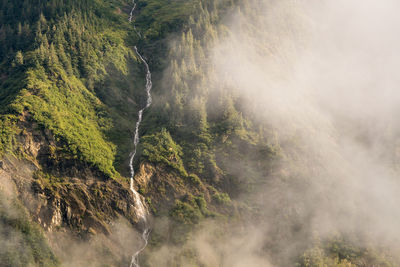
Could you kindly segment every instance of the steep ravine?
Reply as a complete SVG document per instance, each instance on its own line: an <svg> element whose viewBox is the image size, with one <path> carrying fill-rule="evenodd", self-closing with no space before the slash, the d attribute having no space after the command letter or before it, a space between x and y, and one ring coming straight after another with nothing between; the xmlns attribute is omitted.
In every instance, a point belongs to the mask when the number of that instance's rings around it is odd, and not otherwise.
<svg viewBox="0 0 400 267"><path fill-rule="evenodd" d="M146 248L151 230L148 220L148 212L143 203L141 197L134 187L134 178L135 174L133 164L137 151L137 147L140 140L139 133L140 125L142 121L143 117L143 113L152 103L151 91L152 87L152 82L150 69L148 64L141 54L139 52L136 46L134 48L136 54L144 65L146 69L146 82L145 89L147 97L145 106L141 108L138 112L138 117L136 122L134 136L133 141L134 145L134 149L131 153L129 162L130 174L130 190L134 196L137 212L140 218L141 222L143 226L142 234L143 244L132 256L130 267L140 267L139 262L139 256L142 251ZM129 21L131 24L133 17L133 12L135 11L136 5L135 1L133 0L133 6L130 13L129 17ZM135 31L136 31L135 25L134 27ZM140 38L140 34L138 33L138 34Z"/></svg>
<svg viewBox="0 0 400 267"><path fill-rule="evenodd" d="M137 212L143 224L142 238L144 242L143 246L137 251L133 254L132 259L130 266L139 267L139 254L144 250L148 243L148 240L151 229L150 228L147 216L149 215L142 201L141 197L138 192L134 188L134 178L135 174L133 164L137 150L137 146L140 140L139 135L139 131L140 125L142 121L143 115L144 110L151 106L152 100L150 92L152 87L151 73L148 65L146 61L138 51L136 45L134 48L136 53L145 66L146 68L146 84L145 88L147 96L146 104L143 108L138 111L138 117L135 128L134 141L134 149L132 153L131 153L129 165L130 169L130 189L134 197L135 201Z"/></svg>

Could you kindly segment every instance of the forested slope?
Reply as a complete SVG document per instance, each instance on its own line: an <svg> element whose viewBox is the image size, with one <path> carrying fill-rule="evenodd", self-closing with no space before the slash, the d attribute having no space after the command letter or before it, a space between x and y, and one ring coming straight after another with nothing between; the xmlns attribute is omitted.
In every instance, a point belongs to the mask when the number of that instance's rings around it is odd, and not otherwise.
<svg viewBox="0 0 400 267"><path fill-rule="evenodd" d="M330 132L325 137L318 134L321 124L313 124L314 115L299 113L289 119L274 109L275 101L261 103L248 95L259 84L235 78L235 64L246 66L247 59L257 64L259 58L268 60L267 68L260 68L269 79L290 80L280 72L306 43L302 36L302 20L290 20L268 1L188 0L138 0L131 24L128 20L133 3L126 0L49 0L45 1L21 0L0 0L0 152L3 157L0 174L0 238L24 241L8 243L1 247L0 260L3 266L88 266L120 266L129 264L132 253L141 241L131 228L141 228L128 182L128 165L137 113L145 101L145 69L133 46L138 47L149 65L153 79L153 105L144 112L137 157L134 163L136 173L134 186L141 195L150 214L152 231L148 248L143 252L143 266L396 266L396 260L385 245L371 243L371 239L353 229L337 229L328 233L314 229L313 220L321 210L309 203L319 203L336 214L330 198L348 195L339 188L326 198L330 178L335 177L324 165L325 151L321 152L318 146L335 135ZM249 40L250 59L242 58L241 46L234 46L243 37ZM226 61L232 65L221 70L219 61L229 49L233 50ZM316 137L314 146L303 140L314 133ZM249 85L245 92L234 89L242 82ZM291 12L294 5L288 0L284 10ZM314 188L317 177L324 183L322 187ZM275 88L276 84L263 80L263 85ZM279 30L271 25L284 21ZM285 38L287 33L293 34L290 43ZM266 6L272 10L267 17L264 12ZM295 119L303 115L307 118L300 122ZM259 73L252 68L244 73ZM21 258L21 248L27 252Z"/></svg>

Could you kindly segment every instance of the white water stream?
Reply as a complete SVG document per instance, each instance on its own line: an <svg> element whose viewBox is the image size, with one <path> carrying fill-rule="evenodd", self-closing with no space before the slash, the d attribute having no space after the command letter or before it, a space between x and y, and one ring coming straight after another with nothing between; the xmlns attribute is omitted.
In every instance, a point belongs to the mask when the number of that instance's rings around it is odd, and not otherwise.
<svg viewBox="0 0 400 267"><path fill-rule="evenodd" d="M131 22L133 18L133 13L136 7L136 5L135 0L133 0L132 5L133 3L133 6L130 12L129 17L129 22Z"/></svg>
<svg viewBox="0 0 400 267"><path fill-rule="evenodd" d="M142 56L138 51L136 45L134 48L136 53L146 67L146 85L145 87L147 95L146 105L138 112L138 117L135 128L134 139L134 149L131 154L129 163L130 173L130 189L134 196L135 205L137 214L139 218L142 222L144 226L142 237L144 241L144 245L132 256L130 267L139 267L138 256L144 249L147 245L148 241L148 237L150 233L150 228L148 224L147 217L147 211L143 204L140 196L138 192L134 189L133 185L134 181L134 173L133 161L135 157L139 140L139 128L142 121L143 111L151 105L152 101L150 92L152 87L151 74L148 64Z"/></svg>
<svg viewBox="0 0 400 267"><path fill-rule="evenodd" d="M147 95L146 105L138 111L138 117L135 128L134 137L134 149L131 154L129 163L130 173L130 189L133 194L135 203L136 211L140 221L143 223L143 227L142 238L144 242L143 246L133 254L131 260L130 267L140 267L139 262L139 254L144 250L148 243L148 238L151 230L148 224L147 215L147 211L144 205L138 192L133 188L134 180L134 170L133 163L136 153L138 144L140 139L139 136L139 128L141 123L144 110L150 106L152 102L152 98L150 93L152 86L151 73L148 65L146 61L138 51L137 47L135 45L134 49L137 55L145 66L146 70L146 84L145 88ZM133 0L133 6L131 10L129 18L129 22L131 22L133 18L133 13L135 9L136 5L135 1Z"/></svg>

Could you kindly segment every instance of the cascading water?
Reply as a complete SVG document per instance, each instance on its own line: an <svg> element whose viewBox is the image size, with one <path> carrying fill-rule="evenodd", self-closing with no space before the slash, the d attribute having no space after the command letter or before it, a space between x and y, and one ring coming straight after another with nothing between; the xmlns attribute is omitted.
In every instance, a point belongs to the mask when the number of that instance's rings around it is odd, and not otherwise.
<svg viewBox="0 0 400 267"><path fill-rule="evenodd" d="M132 3L133 5L129 15L129 22L131 22L133 18L133 13L136 7L136 4L134 0L133 1Z"/></svg>
<svg viewBox="0 0 400 267"><path fill-rule="evenodd" d="M148 225L147 216L147 212L143 204L140 196L138 192L134 189L133 185L134 181L134 174L133 161L135 157L139 140L139 128L142 121L143 111L151 105L152 101L150 92L152 87L151 74L148 64L142 56L138 51L137 46L134 47L136 53L146 67L146 89L147 97L146 104L138 113L138 117L135 128L134 139L134 149L131 154L129 163L130 173L130 189L134 196L135 205L138 217L143 222L144 228L142 235L142 239L144 240L144 244L132 257L130 267L139 267L138 256L144 249L147 245L148 241L148 237L150 233L150 228Z"/></svg>
<svg viewBox="0 0 400 267"><path fill-rule="evenodd" d="M135 203L136 211L140 221L143 223L143 227L142 238L144 242L143 246L132 255L132 259L129 267L140 267L139 262L139 254L144 250L148 243L148 239L150 232L150 228L148 224L147 215L147 211L144 206L140 196L138 192L134 189L133 185L134 181L134 173L133 162L136 154L137 148L139 141L139 128L141 123L144 110L150 106L152 102L151 94L150 93L152 86L151 73L148 65L146 61L138 51L137 47L135 45L134 49L137 55L145 66L146 70L146 85L145 87L147 95L146 105L138 111L138 117L135 128L134 137L134 149L131 154L129 163L130 173L130 189L133 194ZM131 22L133 18L133 13L137 4L133 0L133 6L131 10L129 18L129 22Z"/></svg>
<svg viewBox="0 0 400 267"><path fill-rule="evenodd" d="M133 5L130 12L129 17L129 22L132 22L133 17L133 13L136 7L136 3L135 0L133 0L132 5L133 3ZM133 26L135 31L141 39L141 36L140 32L138 32L135 25Z"/></svg>

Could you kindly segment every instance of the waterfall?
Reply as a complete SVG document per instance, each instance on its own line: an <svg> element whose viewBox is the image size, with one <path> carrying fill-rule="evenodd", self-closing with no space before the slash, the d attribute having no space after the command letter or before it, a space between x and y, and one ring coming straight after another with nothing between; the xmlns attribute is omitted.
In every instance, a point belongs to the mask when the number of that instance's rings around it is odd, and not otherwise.
<svg viewBox="0 0 400 267"><path fill-rule="evenodd" d="M152 102L152 98L150 93L152 86L151 73L148 65L146 61L138 51L136 45L134 48L135 52L145 66L146 70L146 84L145 88L147 96L146 104L143 108L139 110L138 115L137 121L135 127L134 137L133 141L134 145L134 148L130 156L129 164L130 172L130 189L132 193L133 193L136 211L140 221L143 223L144 228L142 234L142 238L144 242L143 246L132 255L132 259L129 267L140 267L139 262L139 254L144 250L148 243L148 238L151 230L148 224L147 215L147 211L144 205L138 192L133 187L135 174L133 164L134 159L136 155L137 147L140 139L139 136L139 130L143 115L144 110L150 106ZM133 6L130 13L129 18L129 22L131 22L133 18L133 13L136 7L135 1L133 0ZM134 28L137 33L135 26Z"/></svg>
<svg viewBox="0 0 400 267"><path fill-rule="evenodd" d="M129 22L131 22L133 18L133 13L136 7L136 5L135 0L133 0L132 5L133 3L133 6L130 12L129 17Z"/></svg>
<svg viewBox="0 0 400 267"><path fill-rule="evenodd" d="M133 161L135 157L137 149L137 146L140 140L139 135L139 128L142 121L143 111L151 105L152 101L150 92L152 87L151 74L148 64L142 56L138 51L136 45L134 48L136 53L146 67L146 85L145 87L147 95L146 105L138 111L138 117L135 128L134 137L134 149L131 154L129 163L130 173L130 189L133 194L135 203L136 211L139 218L144 224L144 229L142 235L142 239L144 240L144 244L132 257L130 267L139 267L138 256L144 249L147 245L148 241L148 237L150 233L150 228L148 225L147 216L147 212L143 204L140 196L138 192L134 189L133 185L134 181L134 173Z"/></svg>

